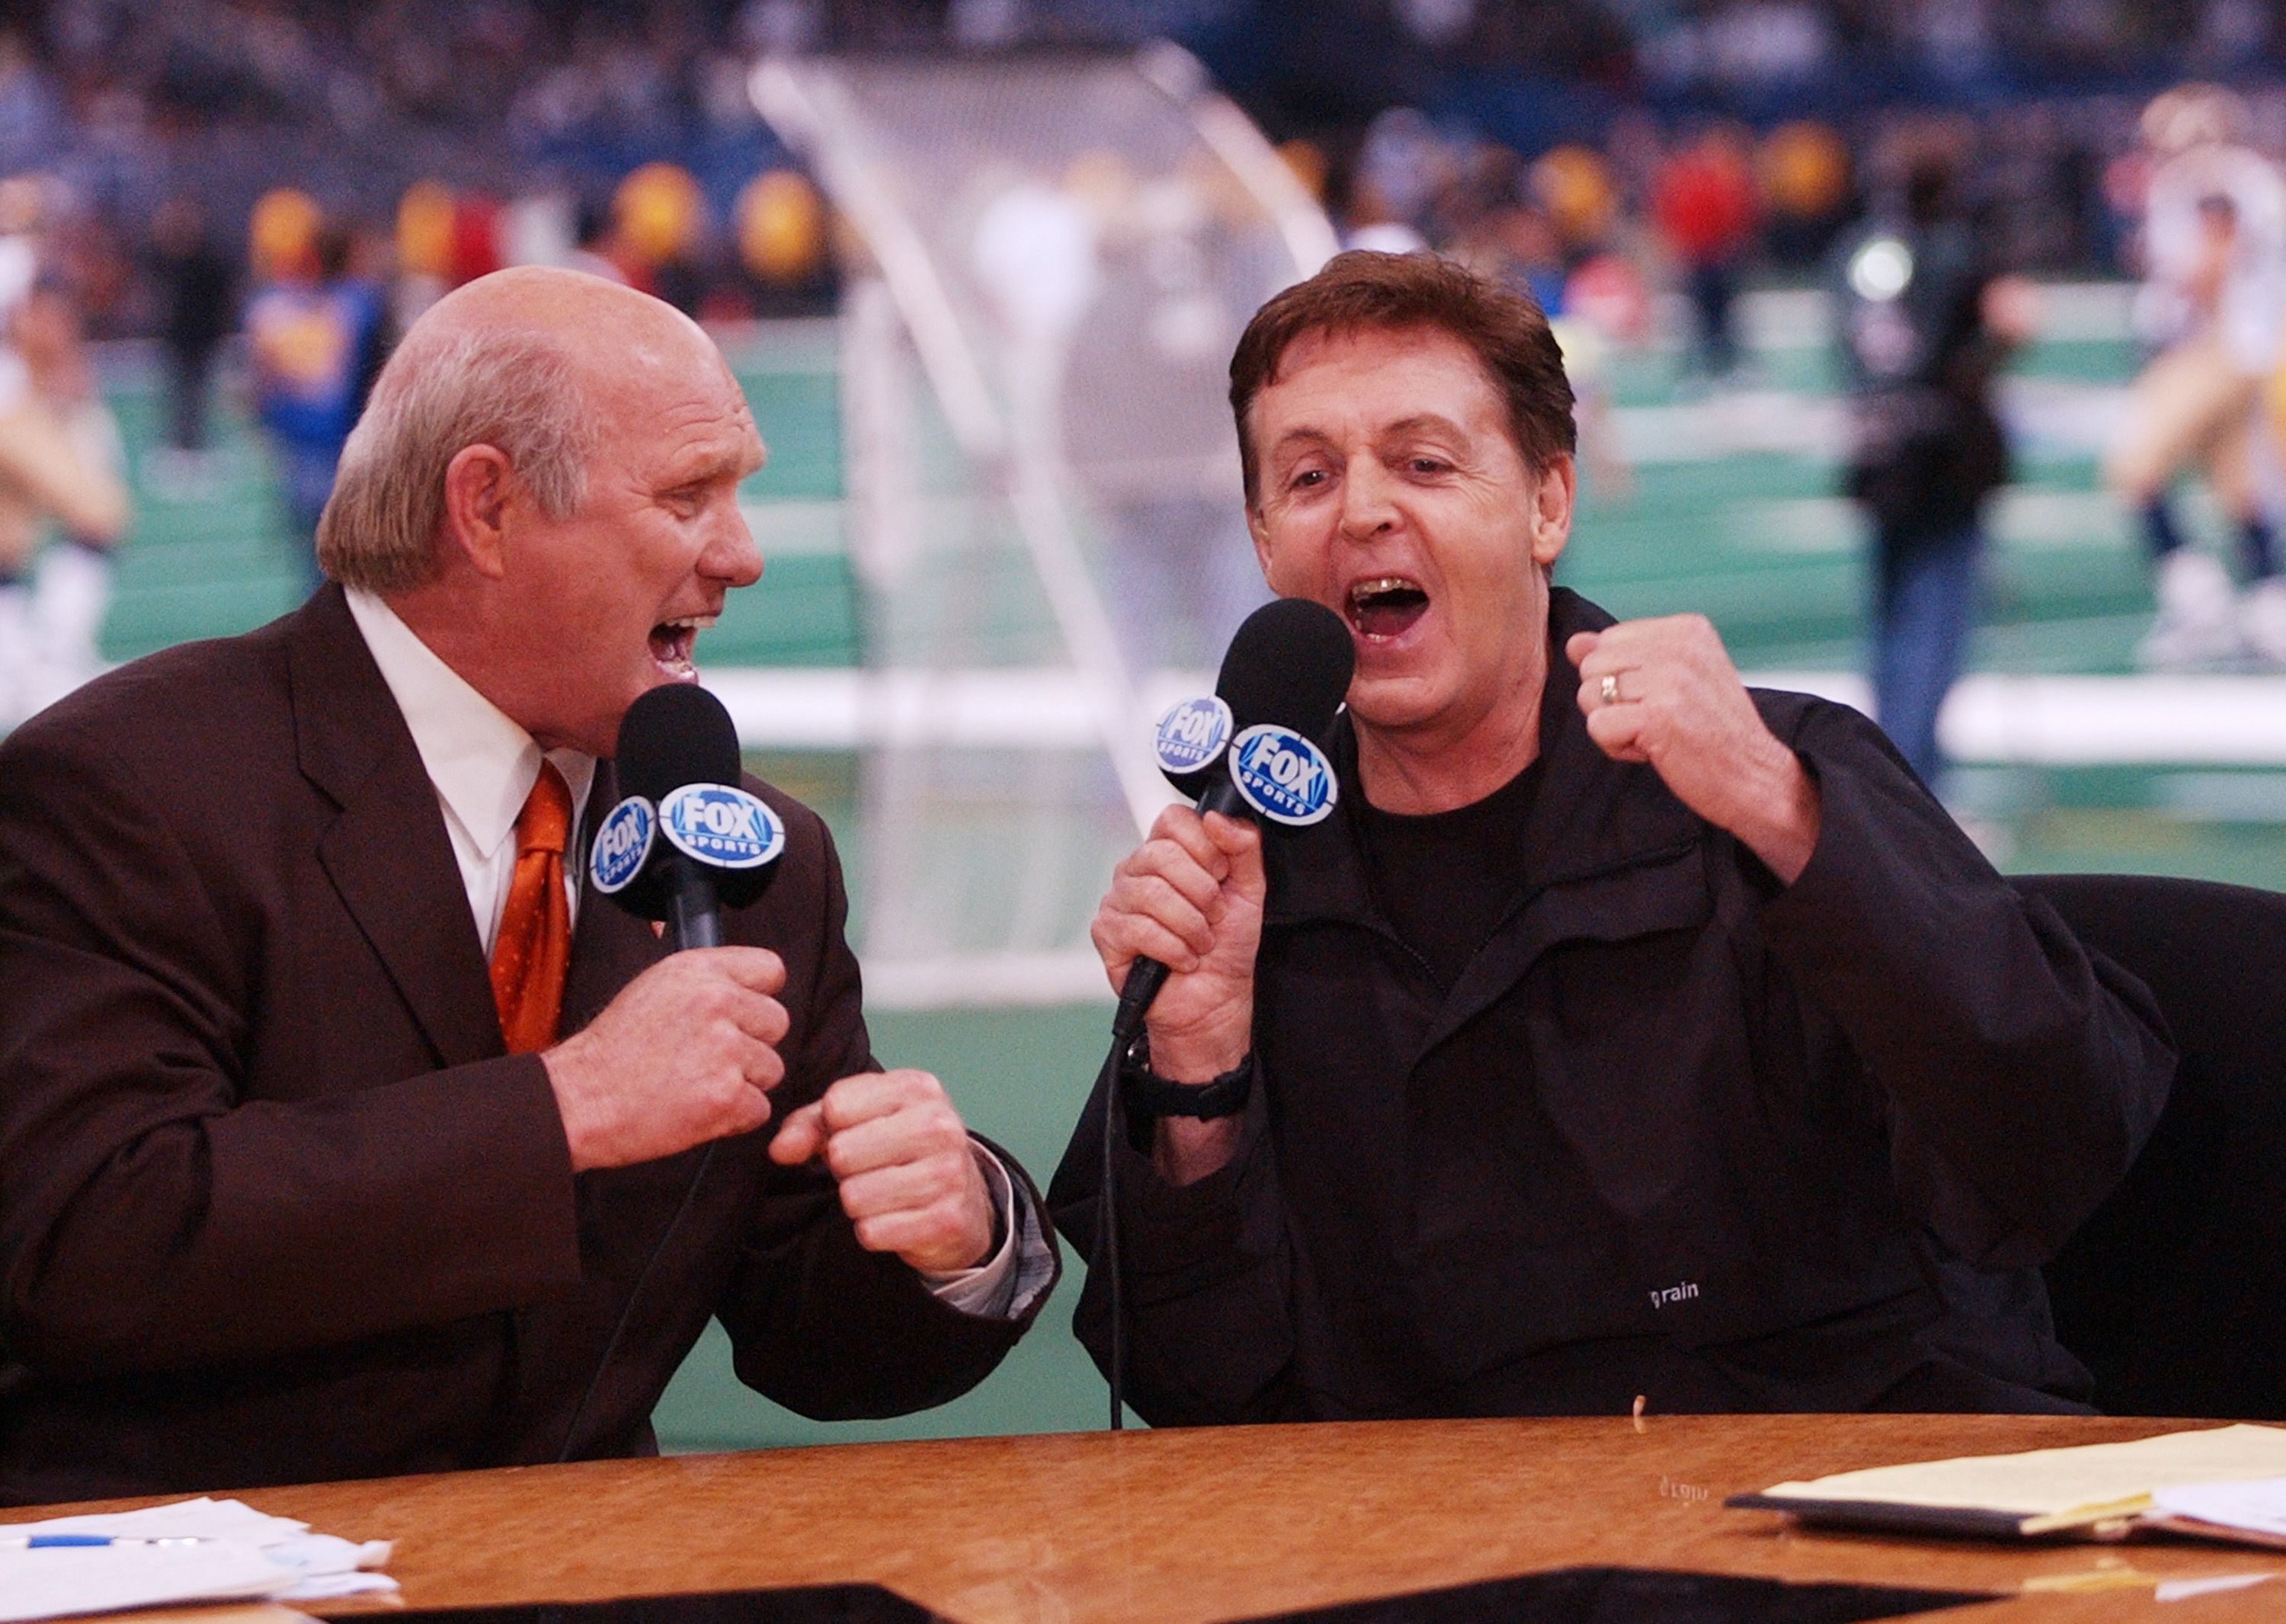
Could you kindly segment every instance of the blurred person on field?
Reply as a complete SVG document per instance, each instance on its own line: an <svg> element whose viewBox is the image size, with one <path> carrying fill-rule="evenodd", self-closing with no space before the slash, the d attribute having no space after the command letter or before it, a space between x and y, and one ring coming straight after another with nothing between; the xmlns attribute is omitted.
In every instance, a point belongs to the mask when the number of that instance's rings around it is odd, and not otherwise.
<svg viewBox="0 0 2286 1624"><path fill-rule="evenodd" d="M1739 266L1751 245L1757 218L1754 173L1742 138L1720 126L1707 130L1678 147L1661 163L1653 181L1650 209L1658 233L1678 262L1696 318L1696 364L1705 374L1718 379L1735 371L1740 357L1731 319Z"/></svg>
<svg viewBox="0 0 2286 1624"><path fill-rule="evenodd" d="M1839 243L1833 280L1843 363L1851 390L1852 442L1848 491L1868 512L1875 540L1872 675L1878 721L1926 784L1937 787L1943 763L1936 735L1938 711L1959 670L1973 615L1984 538L1979 516L1984 501L2008 476L2008 445L1990 398L1993 378L2012 346L2029 335L2030 289L2018 279L1997 277L1955 195L1959 160L1951 146L1927 142L1904 154L1896 192Z"/></svg>
<svg viewBox="0 0 2286 1624"><path fill-rule="evenodd" d="M2286 316L2286 185L2273 162L2244 145L2245 107L2236 96L2215 85L2185 85L2156 98L2142 115L2141 136L2155 162L2142 226L2145 280L2136 301L2137 327L2156 351L2134 384L2126 419L2105 461L2107 484L2140 514L2156 568L2156 619L2137 650L2143 664L2172 668L2230 660L2248 651L2272 662L2286 661L2286 592L2263 490L2266 462L2274 477L2277 451L2260 430L2259 384L2277 363ZM2186 543L2169 490L2180 475L2202 473L2238 533L2247 586L2243 599L2219 558Z"/></svg>
<svg viewBox="0 0 2286 1624"><path fill-rule="evenodd" d="M161 485L189 494L208 485L209 409L215 359L223 343L237 327L240 302L234 265L217 244L205 210L196 199L180 193L162 204L153 223L146 260L159 298L157 327L166 363L167 442L153 457L152 470Z"/></svg>
<svg viewBox="0 0 2286 1624"><path fill-rule="evenodd" d="M389 351L386 297L375 284L354 272L354 234L342 223L327 221L318 226L304 255L285 258L275 280L254 296L246 318L256 411L272 448L296 556L311 587L319 583L314 542L318 521L330 495L342 449Z"/></svg>
<svg viewBox="0 0 2286 1624"><path fill-rule="evenodd" d="M0 726L11 725L67 693L98 670L97 638L110 602L114 570L112 554L130 519L117 427L94 385L75 307L66 293L42 281L37 239L39 195L36 183L20 178L0 184Z"/></svg>

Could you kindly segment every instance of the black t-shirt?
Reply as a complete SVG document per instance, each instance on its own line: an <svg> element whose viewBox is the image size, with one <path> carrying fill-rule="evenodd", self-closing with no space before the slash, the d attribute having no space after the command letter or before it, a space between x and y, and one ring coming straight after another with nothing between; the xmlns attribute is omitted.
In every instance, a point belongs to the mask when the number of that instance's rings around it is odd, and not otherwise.
<svg viewBox="0 0 2286 1624"><path fill-rule="evenodd" d="M1375 903L1405 943L1422 958L1439 986L1449 989L1475 954L1517 903L1526 879L1524 828L1543 775L1541 757L1536 759L1499 789L1477 802L1446 811L1420 816L1392 814L1370 806L1360 793L1350 802Z"/></svg>

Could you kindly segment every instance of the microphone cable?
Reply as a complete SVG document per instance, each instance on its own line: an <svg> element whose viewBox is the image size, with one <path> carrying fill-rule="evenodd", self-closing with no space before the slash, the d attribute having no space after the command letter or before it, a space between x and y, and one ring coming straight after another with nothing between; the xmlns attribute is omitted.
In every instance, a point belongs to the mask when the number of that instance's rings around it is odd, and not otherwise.
<svg viewBox="0 0 2286 1624"><path fill-rule="evenodd" d="M1119 1243L1116 1187L1116 1155L1123 1108L1120 1093L1122 1063L1129 1037L1115 1025L1114 1036L1097 1084L1105 1108L1101 1142L1102 1168L1099 1195L1098 1252L1106 1273L1110 1320L1108 1359L1109 1430L1123 1431L1124 1402L1125 1336L1122 1250Z"/></svg>
<svg viewBox="0 0 2286 1624"><path fill-rule="evenodd" d="M1308 599L1280 597L1251 612L1233 636L1218 676L1216 697L1225 710L1222 740L1207 760L1178 766L1162 749L1160 768L1200 813L1255 818L1262 809L1238 784L1230 752L1244 744L1250 732L1284 732L1299 749L1314 753L1328 784L1322 804L1304 815L1269 814L1278 823L1302 824L1321 818L1332 804L1331 771L1317 742L1328 737L1353 674L1355 654L1348 627L1338 614ZM1120 1244L1116 1171L1121 1135L1127 1131L1121 1086L1125 1057L1169 974L1168 966L1144 955L1131 959L1112 1023L1112 1041L1096 1085L1103 1107L1096 1246L1089 1267L1104 1269L1110 1325L1108 1343L1109 1429L1123 1431L1127 1343L1123 1249Z"/></svg>

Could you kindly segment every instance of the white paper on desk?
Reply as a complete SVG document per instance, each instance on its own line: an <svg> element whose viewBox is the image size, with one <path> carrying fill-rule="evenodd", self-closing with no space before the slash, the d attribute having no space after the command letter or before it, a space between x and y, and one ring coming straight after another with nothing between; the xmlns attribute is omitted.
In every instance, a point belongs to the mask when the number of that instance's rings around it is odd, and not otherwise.
<svg viewBox="0 0 2286 1624"><path fill-rule="evenodd" d="M2137 1510L2159 1490L2182 1485L2278 1478L2286 1469L2286 1428L2238 1423L2163 1434L2129 1442L2065 1447L1998 1455L1964 1457L1842 1472L1812 1481L1783 1483L1764 1492L1775 1498L1859 1502L1933 1508L1975 1508L2026 1518L2063 1515L2095 1506Z"/></svg>
<svg viewBox="0 0 2286 1624"><path fill-rule="evenodd" d="M202 1497L128 1512L87 1514L0 1526L0 1536L75 1533L149 1539L185 1538L224 1542L259 1552L273 1571L283 1570L278 1586L259 1593L284 1600L310 1600L398 1589L396 1581L371 1570L387 1563L393 1548L388 1541L354 1541L310 1532L305 1522L264 1514L240 1501ZM11 1612L15 1592L0 1578L0 1624L52 1613L26 1614ZM110 1550L201 1550L205 1546L87 1548L83 1554L100 1557ZM0 1554L58 1560L72 1553L66 1549ZM139 1602L96 1604L75 1612L147 1604ZM50 1577L62 1577L52 1566L43 1571Z"/></svg>
<svg viewBox="0 0 2286 1624"><path fill-rule="evenodd" d="M284 1593L302 1579L298 1572L271 1560L257 1546L240 1541L219 1540L181 1546L112 1546L0 1551L0 1624L192 1601L266 1598Z"/></svg>
<svg viewBox="0 0 2286 1624"><path fill-rule="evenodd" d="M2153 1493L2154 1508L2158 1511L2191 1518L2226 1527L2286 1537L2286 1476L2250 1480L2201 1483L2163 1487Z"/></svg>

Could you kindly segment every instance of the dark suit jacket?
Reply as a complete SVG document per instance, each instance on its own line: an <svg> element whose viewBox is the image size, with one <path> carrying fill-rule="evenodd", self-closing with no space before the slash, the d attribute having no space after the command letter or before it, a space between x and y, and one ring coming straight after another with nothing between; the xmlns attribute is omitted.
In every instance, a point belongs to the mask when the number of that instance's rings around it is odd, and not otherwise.
<svg viewBox="0 0 2286 1624"><path fill-rule="evenodd" d="M327 587L301 611L248 636L178 648L123 667L34 720L0 745L0 1501L30 1502L431 1470L649 1451L650 1407L712 1313L729 1329L743 1380L804 1414L837 1418L897 1413L950 1399L987 1375L1023 1328L941 1305L902 1262L860 1250L825 1174L769 1163L766 1130L651 1163L575 1176L541 1060L504 1053L478 939L432 785L338 588ZM872 1062L831 839L813 812L755 784L789 824L788 847L761 902L726 917L726 939L770 947L787 963L784 1112ZM562 1029L574 1031L664 950L648 926L590 896L579 911ZM613 792L601 767L587 826Z"/></svg>

